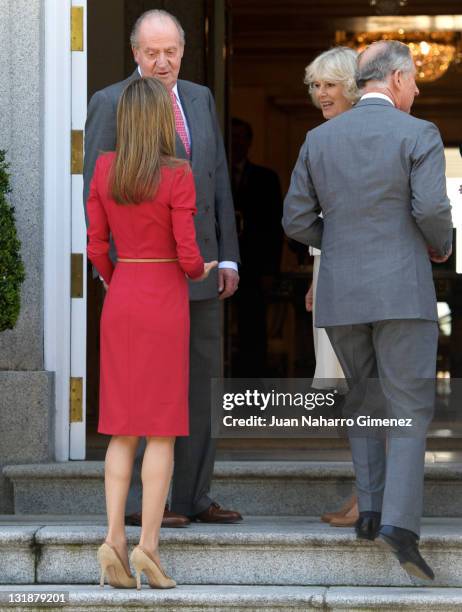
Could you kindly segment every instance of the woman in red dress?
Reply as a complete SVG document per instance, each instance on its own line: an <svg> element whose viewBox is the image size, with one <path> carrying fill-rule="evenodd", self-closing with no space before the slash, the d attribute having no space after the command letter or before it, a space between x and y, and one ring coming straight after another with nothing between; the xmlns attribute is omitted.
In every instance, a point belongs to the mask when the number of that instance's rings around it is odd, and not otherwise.
<svg viewBox="0 0 462 612"><path fill-rule="evenodd" d="M189 335L189 300L186 276L193 280L204 280L217 262L204 263L196 243L193 216L196 212L194 179L188 163L174 158L175 144L174 116L169 95L159 80L148 78L131 81L120 98L117 116L117 150L98 157L87 203L88 221L88 256L108 286L101 321L100 408L98 432L112 435L107 451L105 465L105 486L109 533L98 552L101 569L101 585L106 575L111 586L132 587L136 585L129 568L124 521L125 508L139 436L145 436L147 441L142 468L143 497L142 508L143 521L140 542L130 557L136 570L138 587L140 574L144 570L152 587L169 588L176 584L163 572L158 552L159 532L173 468L174 437L188 435ZM110 233L116 246L119 261L115 268L109 256Z"/></svg>

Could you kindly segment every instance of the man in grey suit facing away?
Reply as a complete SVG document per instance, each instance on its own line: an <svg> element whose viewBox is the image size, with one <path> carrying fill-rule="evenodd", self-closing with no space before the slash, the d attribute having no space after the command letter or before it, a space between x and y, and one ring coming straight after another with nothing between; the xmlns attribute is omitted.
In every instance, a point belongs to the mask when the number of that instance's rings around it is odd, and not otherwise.
<svg viewBox="0 0 462 612"><path fill-rule="evenodd" d="M175 458L170 511L167 507L164 514L163 526L185 527L193 520L212 523L232 523L243 519L238 512L224 509L211 499L208 494L212 477L215 455L215 442L211 439L210 406L210 378L221 376L221 306L219 301L231 296L237 288L239 278L237 268L239 253L233 205L224 146L216 116L214 100L209 89L203 86L178 79L184 48L184 31L176 18L163 10L151 10L143 14L136 22L131 37L131 45L138 68L129 78L95 93L89 104L85 129L84 202L86 202L96 160L101 152L116 149L116 115L118 100L125 87L131 80L143 77L155 77L162 81L170 93L174 110L176 127L176 151L178 157L190 159L195 180L197 213L195 220L197 239L202 255L207 260L219 260L218 272L213 271L205 282L190 284L190 437L178 437L175 446ZM137 513L128 518L131 524L140 524L141 516Z"/></svg>
<svg viewBox="0 0 462 612"><path fill-rule="evenodd" d="M434 383L438 333L436 299L430 260L443 263L451 255L452 229L450 206L446 193L444 152L440 134L435 125L409 116L414 97L419 93L415 81L415 68L407 45L394 41L381 41L371 45L359 56L357 81L364 94L355 107L309 132L299 154L284 205L283 225L288 236L307 245L322 249L316 309L316 326L325 327L352 389L366 385L367 378L378 378L388 405L395 412L404 412L413 419L413 427L407 437L389 434L386 445L383 437L350 435L360 514L355 528L358 538L375 540L391 550L409 574L433 580L433 572L421 556L418 547L422 509L425 444L426 432L434 411Z"/></svg>

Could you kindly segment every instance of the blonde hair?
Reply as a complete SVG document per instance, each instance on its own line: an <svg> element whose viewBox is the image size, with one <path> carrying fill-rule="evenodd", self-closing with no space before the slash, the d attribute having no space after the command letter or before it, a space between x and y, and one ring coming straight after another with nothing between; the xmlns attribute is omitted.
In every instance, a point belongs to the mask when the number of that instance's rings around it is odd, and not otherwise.
<svg viewBox="0 0 462 612"><path fill-rule="evenodd" d="M324 52L315 58L305 69L305 74L304 83L309 86L307 87L314 105L319 108L319 104L314 95L313 83L317 81L326 81L334 83L340 83L343 87L343 93L345 98L353 104L357 102L360 96L355 77L356 73L358 53L349 47L339 46Z"/></svg>
<svg viewBox="0 0 462 612"><path fill-rule="evenodd" d="M177 165L185 162L175 159L175 124L172 103L165 87L159 80L151 77L137 79L129 83L121 95L117 110L117 134L116 155L112 167L109 182L109 190L113 199L120 204L139 204L140 202L153 199L160 180L161 165Z"/></svg>

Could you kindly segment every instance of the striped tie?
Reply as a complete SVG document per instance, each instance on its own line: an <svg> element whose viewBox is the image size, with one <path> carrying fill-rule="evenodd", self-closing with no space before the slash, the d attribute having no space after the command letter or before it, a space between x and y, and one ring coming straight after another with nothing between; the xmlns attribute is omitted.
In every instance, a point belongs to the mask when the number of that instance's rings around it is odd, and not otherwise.
<svg viewBox="0 0 462 612"><path fill-rule="evenodd" d="M183 117L173 90L170 90L170 96L172 100L173 107L175 119L175 127L176 131L180 137L183 144L185 148L188 158L190 157L190 144Z"/></svg>

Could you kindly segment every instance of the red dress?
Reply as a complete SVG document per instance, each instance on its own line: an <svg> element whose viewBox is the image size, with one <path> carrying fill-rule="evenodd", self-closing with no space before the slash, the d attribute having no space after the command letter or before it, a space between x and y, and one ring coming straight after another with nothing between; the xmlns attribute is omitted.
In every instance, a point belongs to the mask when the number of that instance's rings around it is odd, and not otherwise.
<svg viewBox="0 0 462 612"><path fill-rule="evenodd" d="M197 278L202 274L204 262L196 242L193 216L196 212L194 179L190 168L184 165L174 168L162 167L160 184L153 200L134 205L119 205L108 195L108 176L116 153L106 153L97 160L87 203L88 225L88 257L109 286L105 299L101 320L100 404L98 432L106 434L144 436L184 436L189 434L188 394L189 380L189 298L186 276ZM178 258L177 262L149 263L117 263L115 269L108 255L110 232L113 237L119 258Z"/></svg>

